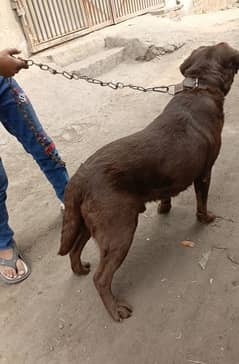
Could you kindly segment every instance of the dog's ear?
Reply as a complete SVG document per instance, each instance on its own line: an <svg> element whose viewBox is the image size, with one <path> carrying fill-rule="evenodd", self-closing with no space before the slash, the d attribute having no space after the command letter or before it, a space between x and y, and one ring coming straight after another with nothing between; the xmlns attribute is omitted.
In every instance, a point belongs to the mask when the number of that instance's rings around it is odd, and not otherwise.
<svg viewBox="0 0 239 364"><path fill-rule="evenodd" d="M180 69L181 73L186 77L187 76L192 76L195 74L198 78L199 76L200 70L204 68L204 62L200 59L202 58L201 56L202 52L208 47L202 46L192 52L190 56L181 64Z"/></svg>
<svg viewBox="0 0 239 364"><path fill-rule="evenodd" d="M232 57L232 64L236 71L237 73L239 69L239 52L236 52Z"/></svg>
<svg viewBox="0 0 239 364"><path fill-rule="evenodd" d="M196 50L194 50L189 57L185 59L183 63L181 64L180 69L181 73L185 76L185 72L194 64L195 58Z"/></svg>
<svg viewBox="0 0 239 364"><path fill-rule="evenodd" d="M185 75L185 71L192 65L192 59L191 61L192 56L192 55L188 57L180 66L180 70L183 75Z"/></svg>
<svg viewBox="0 0 239 364"><path fill-rule="evenodd" d="M217 51L219 63L226 69L232 69L236 72L238 71L239 67L239 52L228 44L224 42L217 44Z"/></svg>

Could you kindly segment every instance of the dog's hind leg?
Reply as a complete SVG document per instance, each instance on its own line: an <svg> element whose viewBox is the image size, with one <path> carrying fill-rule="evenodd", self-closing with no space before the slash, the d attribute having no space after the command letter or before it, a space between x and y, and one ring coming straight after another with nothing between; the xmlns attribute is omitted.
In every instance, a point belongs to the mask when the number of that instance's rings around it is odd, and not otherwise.
<svg viewBox="0 0 239 364"><path fill-rule="evenodd" d="M208 211L207 208L208 193L209 189L211 176L211 172L210 171L207 175L196 179L194 182L194 186L197 200L197 211L196 215L198 220L203 223L209 223L215 220L216 216Z"/></svg>
<svg viewBox="0 0 239 364"><path fill-rule="evenodd" d="M171 198L167 198L169 199L162 199L158 207L158 213L161 214L165 214L169 213L169 210L170 212L172 206L171 203Z"/></svg>
<svg viewBox="0 0 239 364"><path fill-rule="evenodd" d="M80 234L76 240L72 249L70 253L70 258L72 271L76 274L81 275L85 275L89 273L90 271L90 263L81 261L81 254L84 247L87 242L90 238L90 233L87 228L84 225L81 229L81 233Z"/></svg>
<svg viewBox="0 0 239 364"><path fill-rule="evenodd" d="M97 290L105 306L109 313L115 321L120 321L131 316L132 312L132 308L126 303L117 299L112 293L111 287L113 276L117 269L119 268L127 254L132 242L138 219L138 213L132 213L130 209L123 214L121 209L120 216L117 213L111 220L109 225L99 230L95 237L100 247L100 262L98 267L94 276L94 282Z"/></svg>

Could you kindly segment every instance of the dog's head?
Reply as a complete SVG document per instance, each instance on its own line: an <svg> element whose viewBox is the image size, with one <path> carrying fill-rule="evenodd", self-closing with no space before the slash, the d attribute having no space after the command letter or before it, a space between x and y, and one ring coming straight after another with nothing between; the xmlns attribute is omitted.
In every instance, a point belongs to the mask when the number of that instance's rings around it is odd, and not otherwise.
<svg viewBox="0 0 239 364"><path fill-rule="evenodd" d="M186 59L180 67L180 70L185 77L197 78L212 87L219 88L226 95L229 91L235 75L239 68L239 52L231 47L226 43L220 43L213 46L203 46L193 51L191 55Z"/></svg>

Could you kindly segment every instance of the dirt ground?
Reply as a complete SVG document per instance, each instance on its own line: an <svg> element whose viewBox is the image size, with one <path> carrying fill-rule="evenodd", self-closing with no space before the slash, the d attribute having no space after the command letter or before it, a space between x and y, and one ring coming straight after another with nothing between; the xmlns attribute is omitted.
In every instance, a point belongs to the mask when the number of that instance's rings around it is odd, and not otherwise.
<svg viewBox="0 0 239 364"><path fill-rule="evenodd" d="M239 170L238 166L239 140L238 108L239 80L238 75L225 104L226 121L223 133L223 147L214 169L208 207L220 217L211 226L203 226L196 222L194 192L191 188L174 199L172 212L166 217L157 215L155 203L149 204L145 213L141 215L134 242L127 258L115 277L113 289L119 295L126 298L134 308L133 317L120 324L113 322L107 314L93 285L92 276L98 262L98 250L94 242L90 241L84 250L84 257L92 263L92 273L85 277L76 277L71 273L68 257L57 257L62 219L59 208L59 204L50 186L35 164L18 143L1 128L1 155L9 177L8 204L11 225L15 232L15 239L32 264L32 276L22 284L13 287L0 284L0 364L104 364L237 364L239 360L238 332L239 322L239 196L238 192ZM19 74L18 79L31 99L45 128L55 141L71 175L88 156L105 143L138 130L145 126L157 116L170 99L168 95L139 93L129 90L115 91L81 82L73 82L32 68ZM168 21L186 42L185 46L176 52L147 63L125 63L100 78L134 83L146 86L176 83L182 79L178 67L192 49L202 44L211 44L218 41L227 41L239 49L239 8L207 15ZM211 252L205 270L200 269L199 260L207 252ZM187 238L195 242L195 248L184 248L179 242ZM150 17L140 17L137 26L148 27ZM170 38L170 27L165 29L165 37ZM164 37L164 32L159 32L158 37Z"/></svg>

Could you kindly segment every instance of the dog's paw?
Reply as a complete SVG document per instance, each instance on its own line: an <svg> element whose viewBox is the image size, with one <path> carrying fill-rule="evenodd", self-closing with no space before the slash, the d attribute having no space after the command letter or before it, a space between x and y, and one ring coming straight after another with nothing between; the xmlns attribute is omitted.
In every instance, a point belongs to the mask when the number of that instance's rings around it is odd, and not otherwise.
<svg viewBox="0 0 239 364"><path fill-rule="evenodd" d="M160 203L158 206L158 213L161 214L168 214L170 212L171 208L171 203L169 204Z"/></svg>
<svg viewBox="0 0 239 364"><path fill-rule="evenodd" d="M208 212L206 213L208 214L204 214L199 212L197 214L197 218L199 222L206 224L208 224L212 222L216 219L216 215L212 214L214 213Z"/></svg>
<svg viewBox="0 0 239 364"><path fill-rule="evenodd" d="M81 262L81 264L73 265L72 266L72 270L75 274L80 275L87 275L90 271L90 263L88 262Z"/></svg>
<svg viewBox="0 0 239 364"><path fill-rule="evenodd" d="M133 311L132 307L128 304L122 301L118 302L114 302L116 303L109 309L109 311L111 315L114 320L119 322L130 317L131 316Z"/></svg>

